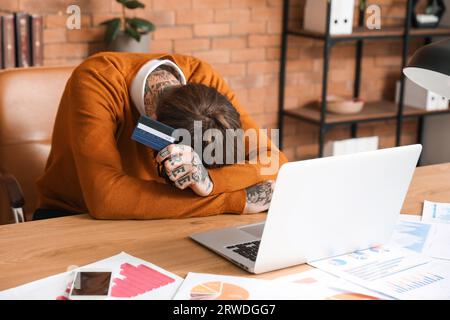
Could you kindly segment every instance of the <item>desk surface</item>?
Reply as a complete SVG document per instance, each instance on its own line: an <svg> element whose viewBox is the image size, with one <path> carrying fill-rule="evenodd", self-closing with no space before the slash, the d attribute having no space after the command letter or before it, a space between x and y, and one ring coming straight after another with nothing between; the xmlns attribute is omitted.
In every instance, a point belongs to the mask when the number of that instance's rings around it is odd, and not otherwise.
<svg viewBox="0 0 450 320"><path fill-rule="evenodd" d="M2 290L65 271L69 265L84 265L105 258L123 251L158 265L183 277L190 271L228 275L247 276L271 279L283 275L307 270L309 266L303 265L255 276L249 274L187 238L189 234L200 231L235 225L252 223L264 220L265 214L243 216L227 215L179 220L135 221L104 221L94 220L85 215L31 222L19 225L10 225L0 226L0 290ZM450 201L450 164L436 166L424 167L417 169L401 213L421 214L423 200L442 201Z"/></svg>

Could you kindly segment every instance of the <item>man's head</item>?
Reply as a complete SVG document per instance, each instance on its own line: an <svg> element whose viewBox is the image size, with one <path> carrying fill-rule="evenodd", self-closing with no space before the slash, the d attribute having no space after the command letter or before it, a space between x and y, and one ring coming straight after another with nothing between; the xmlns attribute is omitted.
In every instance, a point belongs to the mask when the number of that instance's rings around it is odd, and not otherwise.
<svg viewBox="0 0 450 320"><path fill-rule="evenodd" d="M165 90L159 97L156 106L155 115L157 120L177 129L184 129L188 131L191 137L191 146L194 147L194 121L201 121L203 138L202 141L202 150L212 143L216 142L214 137L209 137L203 134L212 129L220 131L225 141L216 145L223 147L222 152L223 158L221 163L204 163L208 167L218 167L223 165L229 151L234 152L233 159L237 153L236 149L239 145L236 140L230 141L226 139L228 129L236 130L242 128L240 119L240 115L228 99L215 89L201 84L191 84L193 83L182 86L173 86ZM227 147L229 143L233 143L233 148Z"/></svg>

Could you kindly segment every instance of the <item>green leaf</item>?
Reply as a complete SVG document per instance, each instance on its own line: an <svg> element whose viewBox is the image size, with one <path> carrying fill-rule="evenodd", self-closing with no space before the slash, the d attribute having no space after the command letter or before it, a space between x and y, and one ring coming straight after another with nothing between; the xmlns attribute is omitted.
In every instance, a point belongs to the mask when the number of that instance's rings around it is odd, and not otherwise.
<svg viewBox="0 0 450 320"><path fill-rule="evenodd" d="M121 19L120 18L116 18L104 22L104 23L101 24L106 24L107 27L105 35L105 40L107 44L109 44L114 40L115 40L120 30Z"/></svg>
<svg viewBox="0 0 450 320"><path fill-rule="evenodd" d="M126 21L128 24L140 33L146 34L155 30L155 25L151 22L147 20L139 18L127 18Z"/></svg>
<svg viewBox="0 0 450 320"><path fill-rule="evenodd" d="M118 18L114 18L112 19L111 19L101 22L100 25L108 25L108 24L113 22L114 21L118 19L121 20Z"/></svg>
<svg viewBox="0 0 450 320"><path fill-rule="evenodd" d="M145 8L145 5L142 3L136 0L131 0L124 3L123 4L126 8L131 9L141 8Z"/></svg>
<svg viewBox="0 0 450 320"><path fill-rule="evenodd" d="M135 29L131 27L126 27L124 32L133 38L137 41L139 42L141 38L141 34Z"/></svg>
<svg viewBox="0 0 450 320"><path fill-rule="evenodd" d="M131 0L117 0L115 1L121 4L124 4L129 1Z"/></svg>

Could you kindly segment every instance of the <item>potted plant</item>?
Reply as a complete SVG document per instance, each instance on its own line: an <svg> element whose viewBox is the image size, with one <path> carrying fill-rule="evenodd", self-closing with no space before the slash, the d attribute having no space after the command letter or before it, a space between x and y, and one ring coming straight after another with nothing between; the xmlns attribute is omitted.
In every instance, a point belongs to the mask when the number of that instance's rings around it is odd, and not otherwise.
<svg viewBox="0 0 450 320"><path fill-rule="evenodd" d="M149 33L155 30L155 27L153 23L145 19L134 17L131 18L126 16L126 9L130 9L132 10L140 8L145 8L144 4L136 0L116 0L122 7L122 16L102 22L101 25L106 25L105 40L108 50L126 52L145 52L149 51L150 37Z"/></svg>

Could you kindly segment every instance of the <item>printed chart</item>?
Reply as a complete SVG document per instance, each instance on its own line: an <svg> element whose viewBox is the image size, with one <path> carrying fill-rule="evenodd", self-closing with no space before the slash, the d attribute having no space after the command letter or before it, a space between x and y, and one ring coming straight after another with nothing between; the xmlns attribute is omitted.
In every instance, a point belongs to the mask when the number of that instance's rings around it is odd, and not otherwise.
<svg viewBox="0 0 450 320"><path fill-rule="evenodd" d="M249 292L245 289L239 286L233 284L217 281L213 282L209 282L198 285L194 287L191 291L191 300L247 300L249 297Z"/></svg>
<svg viewBox="0 0 450 320"><path fill-rule="evenodd" d="M135 266L129 263L125 263L120 266L120 274L121 278L117 277L113 279L112 297L125 298L132 298L137 296L167 285L174 282L174 279L159 272L149 267L142 264Z"/></svg>
<svg viewBox="0 0 450 320"><path fill-rule="evenodd" d="M314 269L307 271L293 274L277 278L278 281L283 281L290 282L302 285L308 289L315 289L323 295L319 299L330 300L371 300L390 299L388 297L369 290L344 280L318 269Z"/></svg>

